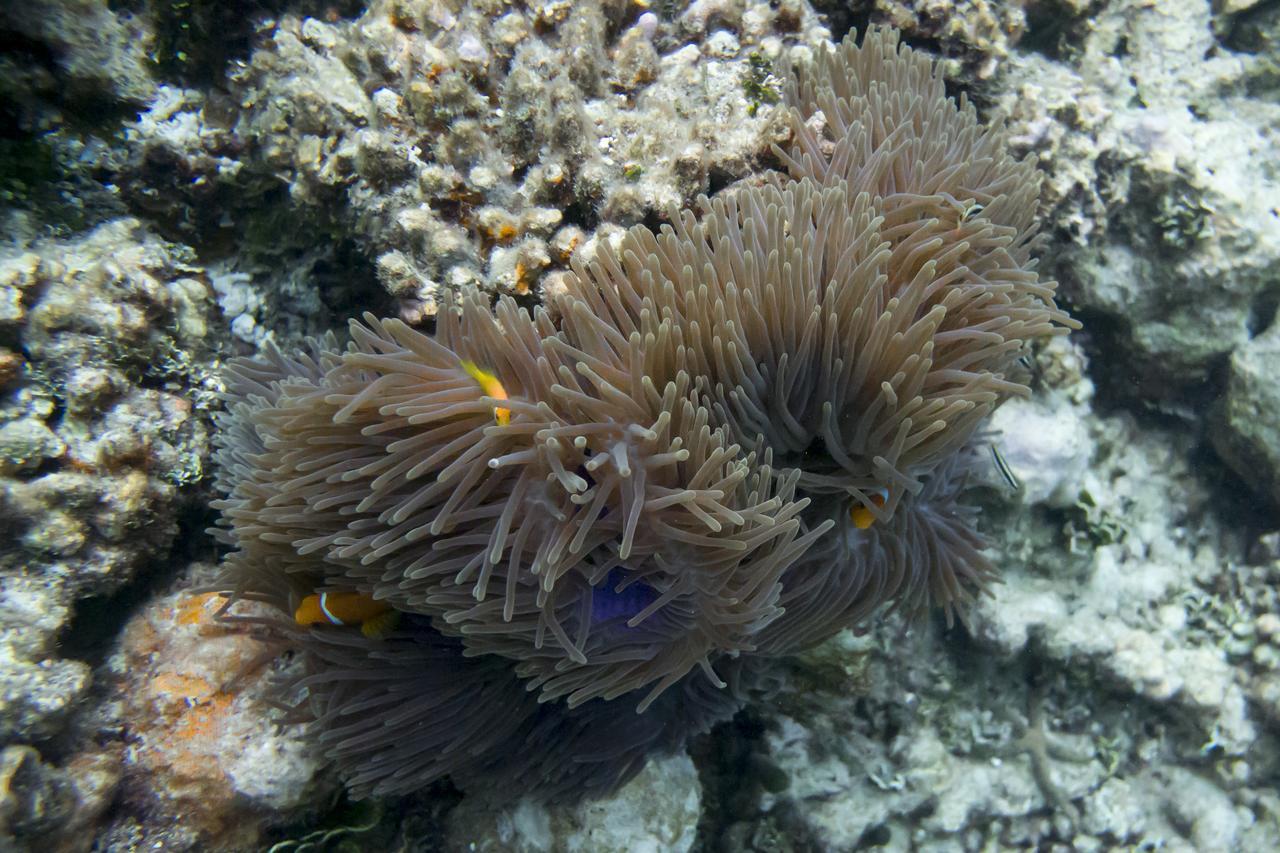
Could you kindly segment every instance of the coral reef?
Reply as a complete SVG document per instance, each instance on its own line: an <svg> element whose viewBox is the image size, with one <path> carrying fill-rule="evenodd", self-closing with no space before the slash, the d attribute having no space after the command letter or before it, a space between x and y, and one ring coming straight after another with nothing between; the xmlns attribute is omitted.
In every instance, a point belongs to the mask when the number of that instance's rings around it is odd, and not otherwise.
<svg viewBox="0 0 1280 853"><path fill-rule="evenodd" d="M604 853L625 853L636 850L686 850L693 847L701 804L700 789L694 764L685 754L652 761L637 776L607 799L582 803L567 809L552 809L527 799L515 804L480 797L466 800L449 815L448 842L452 849L494 853L511 850L589 850Z"/></svg>
<svg viewBox="0 0 1280 853"><path fill-rule="evenodd" d="M938 45L939 52L944 58L943 71L955 76L964 67L980 80L990 78L1024 33L1027 13L1024 4L1002 3L991 0L874 0L869 11L871 20L898 28L907 38Z"/></svg>
<svg viewBox="0 0 1280 853"><path fill-rule="evenodd" d="M1269 497L1275 505L1280 506L1280 394L1275 379L1280 373L1280 323L1273 317L1267 330L1232 352L1229 377L1212 432L1214 446L1236 473L1261 495Z"/></svg>
<svg viewBox="0 0 1280 853"><path fill-rule="evenodd" d="M0 413L0 605L0 734L6 741L31 742L54 734L89 684L88 665L64 658L56 651L58 636L68 629L79 600L112 595L169 550L177 534L176 509L193 498L179 489L201 478L207 450L206 425L193 410L216 400L208 367L199 361L209 304L206 289L181 249L158 239L136 220L121 220L103 226L75 241L40 241L0 258L0 292L6 308L0 328L13 363Z"/></svg>
<svg viewBox="0 0 1280 853"><path fill-rule="evenodd" d="M11 6L0 11L0 25L16 39L48 47L47 64L33 62L23 67L10 69L10 73L25 73L28 98L51 97L61 99L66 107L86 111L102 108L90 104L96 98L139 105L149 101L155 84L147 73L145 51L138 37L147 25L130 15L114 13L107 4L82 0L50 0L38 8ZM5 96L12 97L20 95L17 87L6 87ZM64 119L75 119L74 113Z"/></svg>
<svg viewBox="0 0 1280 853"><path fill-rule="evenodd" d="M792 179L701 203L658 233L637 226L575 270L554 310L521 311L509 297L491 308L472 290L438 315L434 337L367 314L343 350L328 336L291 355L267 345L261 357L232 361L219 436L220 539L232 548L224 582L233 594L271 602L283 611L280 632L301 649L307 673L288 687L309 693L298 709L357 794L412 792L445 774L471 792L518 774L534 795L561 800L611 790L637 773L650 753L669 749L736 709L753 671L752 655L801 651L894 601L909 610L966 604L993 574L961 496L973 432L1004 399L1027 390L1011 377L1023 348L1070 325L1030 260L1036 173L1003 152L1000 128L983 129L972 109L949 101L935 67L887 31L874 31L800 66L786 88L794 140L782 156ZM389 636L350 625L390 609L399 621ZM368 600L357 616L328 609L328 595ZM300 615L311 597L319 597L315 618Z"/></svg>
<svg viewBox="0 0 1280 853"><path fill-rule="evenodd" d="M1015 147L1034 153L1047 168L1048 225L1064 239L1046 260L1079 310L1100 320L1092 325L1127 368L1107 376L1106 393L1137 397L1163 409L1183 413L1215 395L1209 378L1225 358L1269 322L1277 296L1271 271L1280 252L1280 223L1274 213L1276 153L1268 137L1279 115L1261 80L1276 44L1247 45L1215 25L1214 7L1202 0L1173 0L1145 6L1105 2L1096 15L1060 18L1043 50L1011 59L998 105L1011 115Z"/></svg>
<svg viewBox="0 0 1280 853"><path fill-rule="evenodd" d="M296 726L279 728L263 698L269 680L264 670L275 658L274 650L246 628L215 618L225 602L214 593L193 594L184 592L155 599L125 627L119 651L107 663L110 693L121 705L119 722L129 747L123 767L122 793L128 812L150 816L139 844L152 847L157 841L180 848L246 849L254 846L265 822L280 823L317 798L319 760ZM265 607L248 602L238 605L233 615L242 619L264 616ZM122 838L131 828L122 820L113 831Z"/></svg>
<svg viewBox="0 0 1280 853"><path fill-rule="evenodd" d="M218 231L234 231L255 250L239 253L268 277L279 277L279 256L317 251L296 228L300 219L358 245L361 276L373 276L406 318L417 322L434 314L439 298L467 284L515 296L536 293L564 269L583 225L632 223L690 199L711 184L749 175L767 154L771 113L751 114L741 92L748 55L766 63L782 54L769 3L752 2L735 35L721 29L712 50L707 20L692 6L674 20L632 12L625 3L467 4L376 2L351 21L283 15L243 61L227 66L227 98L167 85L127 132L126 156L104 155L99 168L110 170L123 195L160 212L187 239L205 241ZM292 316L306 313L267 287L273 311ZM824 34L810 12L791 23Z"/></svg>
<svg viewBox="0 0 1280 853"><path fill-rule="evenodd" d="M869 846L934 848L959 843L965 849L1009 849L1063 844L1086 850L1140 847L1268 849L1280 836L1276 796L1265 785L1211 782L1202 773L1167 762L1184 738L1177 715L1165 716L1124 696L1091 692L1085 672L1038 669L1033 656L1015 656L1011 664L970 646L962 659L942 651L956 642L933 629L903 635L901 624L885 624L863 639L844 635L802 659L768 715L767 730L747 763L762 792L736 808L714 841L723 849L772 850L809 843L837 849ZM858 662L857 678L832 677L831 659ZM734 787L751 787L735 775Z"/></svg>
<svg viewBox="0 0 1280 853"><path fill-rule="evenodd" d="M0 8L0 507L0 849L453 849L458 847L779 850L855 848L1280 849L1280 623L1273 353L1276 330L1275 105L1280 72L1280 7L1261 0L692 0L529 0L253 0L247 3L42 0ZM691 742L696 784L683 754L655 761L615 794L579 806L484 801L438 783L417 796L343 800L314 742L265 727L268 667L233 676L242 657L275 652L261 626L179 623L188 588L209 583L209 434L222 360L276 346L284 353L366 311L424 324L467 288L545 307L559 330L564 300L582 297L580 273L641 245L625 231L637 222L657 231L673 208L692 208L697 229L711 214L693 201L703 191L741 211L792 149L788 69L868 24L894 24L988 120L1004 115L1014 155L1031 154L1041 174L1038 256L1086 331L1019 352L1015 375L1033 391L998 408L968 455L965 500L1003 579L960 620L879 618L797 657L711 665L730 688L716 691L696 667L688 677L727 714L749 695L775 694ZM600 739L625 746L650 737L681 704L676 684L649 707ZM215 714L244 740L203 753L184 734ZM279 747L290 757L287 787L255 784ZM840 558L829 537L812 545L792 571ZM807 526L832 499L797 483ZM865 539L884 538L908 511L905 495ZM213 693L173 680L195 665ZM634 586L601 604L622 609L640 601ZM346 667L350 648L320 649ZM511 708L536 701L517 688ZM826 133L827 108L808 127Z"/></svg>
<svg viewBox="0 0 1280 853"><path fill-rule="evenodd" d="M120 757L110 750L78 756L63 768L47 766L36 749L25 745L8 745L0 754L0 844L7 849L21 849L20 845L32 839L40 838L44 849L62 851L87 850L101 818L109 806L120 779Z"/></svg>

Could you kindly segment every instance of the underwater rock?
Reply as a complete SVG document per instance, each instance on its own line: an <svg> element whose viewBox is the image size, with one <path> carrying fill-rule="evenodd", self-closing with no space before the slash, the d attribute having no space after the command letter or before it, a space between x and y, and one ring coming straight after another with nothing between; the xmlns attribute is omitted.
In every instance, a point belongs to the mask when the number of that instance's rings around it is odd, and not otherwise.
<svg viewBox="0 0 1280 853"><path fill-rule="evenodd" d="M551 853L555 851L580 851L584 853L628 853L646 850L680 852L693 848L700 814L701 790L694 764L685 754L652 761L633 779L610 796L573 806L551 806L531 800L494 803L487 796L468 797L450 814L448 836L452 849L491 853Z"/></svg>
<svg viewBox="0 0 1280 853"><path fill-rule="evenodd" d="M43 579L9 575L0 578L0 607L5 615L0 622L0 738L7 742L38 741L51 737L59 731L77 702L85 696L90 682L89 668L84 662L59 659L55 656L56 638L70 619L70 608L64 600L65 591Z"/></svg>
<svg viewBox="0 0 1280 853"><path fill-rule="evenodd" d="M990 78L1026 31L1026 13L1020 4L1009 4L988 0L877 0L870 18L875 23L892 26L902 31L907 39L936 44L943 59L943 68L954 77L961 67L980 80ZM1064 14L1058 11L1045 14Z"/></svg>
<svg viewBox="0 0 1280 853"><path fill-rule="evenodd" d="M0 259L0 286L13 296L17 320L0 326L22 352L22 365L8 382L0 406L0 612L0 682L0 739L34 740L52 737L89 684L87 665L59 659L56 640L70 622L79 599L109 595L128 583L139 570L167 554L177 534L176 509L193 498L178 490L202 476L207 448L205 424L194 408L213 401L211 370L201 361L209 300L187 249L160 240L136 219L113 221L73 240L48 239L9 249Z"/></svg>
<svg viewBox="0 0 1280 853"><path fill-rule="evenodd" d="M147 58L141 36L148 33L145 18L116 9L105 0L45 0L39 4L6 5L0 12L0 25L27 50L37 54L42 50L48 52L54 67L43 73L35 62L24 68L17 64L5 70L5 75L30 74L22 98L33 99L42 96L62 102L62 106L82 109L95 98L134 104L146 102L155 87L147 70ZM5 88L7 98L21 90L9 83Z"/></svg>
<svg viewBox="0 0 1280 853"><path fill-rule="evenodd" d="M1216 644L1217 631L1229 635L1236 620L1253 622L1246 602L1261 594L1265 573L1247 581L1250 591L1230 591L1222 584L1232 571L1219 560L1219 549L1243 548L1236 534L1201 509L1213 501L1184 458L1191 440L1183 435L1177 448L1166 444L1173 439L1122 419L1100 421L1094 435L1099 450L1072 508L1065 514L1070 556L1063 558L1052 537L1016 527L1002 533L1007 553L1020 557L1016 566L972 611L972 631L980 642L1008 657L1036 644L1051 658L1087 665L1100 677L1158 703L1171 703L1196 720L1203 736L1212 738L1223 752L1223 760L1245 756L1261 734L1226 650ZM1188 622L1208 619L1213 626L1211 634L1187 631ZM1187 520L1171 537L1168 518L1182 513ZM1075 579L1067 590L1063 578Z"/></svg>
<svg viewBox="0 0 1280 853"><path fill-rule="evenodd" d="M66 453L66 446L53 431L46 426L43 420L32 416L11 421L0 427L0 476L10 476L37 468L48 459L56 459Z"/></svg>
<svg viewBox="0 0 1280 853"><path fill-rule="evenodd" d="M995 442L1010 470L1020 483L1022 500L1027 504L1070 505L1075 502L1094 448L1088 429L1087 410L1056 395L1041 395L1031 400L1012 400L994 414L991 423Z"/></svg>
<svg viewBox="0 0 1280 853"><path fill-rule="evenodd" d="M682 42L692 10L673 21L650 12L632 24L624 6L570 1L494 14L468 3L452 10L376 0L351 20L281 14L243 60L229 64L223 93L167 85L129 127L124 149L96 161L124 195L193 242L231 228L256 274L285 279L278 257L317 251L308 235L335 227L355 246L360 262L339 260L353 275L336 277L326 298L287 282L264 288L273 314L305 323L346 291L362 289L373 276L394 305L415 321L433 316L442 297L470 283L495 293L538 294L543 277L568 265L549 256L547 242L566 214L590 228L603 219L629 224L691 199L711 184L748 176L768 160L768 144L786 136L776 102L784 57L771 5L756 1L736 54L710 55ZM814 41L830 35L810 10L791 10L790 28ZM510 224L494 229L476 210L502 210ZM636 97L617 99L614 85L634 87ZM744 78L758 79L752 97L744 99ZM626 22L625 31L610 44L605 36ZM368 304L378 298L361 290L354 301Z"/></svg>
<svg viewBox="0 0 1280 853"><path fill-rule="evenodd" d="M853 849L861 845L931 847L979 826L978 837L1007 837L1014 832L1026 832L1031 843L1072 837L1052 824L1038 826L1041 815L1089 794L1107 775L1093 747L1094 738L1113 722L1114 705L1102 713L1106 723L1079 718L1076 698L1060 682L1031 689L1018 662L952 661L937 652L953 641L936 624L905 632L905 623L890 618L860 637L844 634L790 662L787 680L770 702L755 708L765 732L756 746L764 758L747 762L747 766L771 765L784 775L784 784L770 783L753 802L739 803L736 818L756 823L755 834L808 838L818 849ZM752 780L740 779L732 787L746 789Z"/></svg>
<svg viewBox="0 0 1280 853"><path fill-rule="evenodd" d="M1215 448L1232 469L1260 495L1269 498L1273 506L1280 507L1280 378L1280 316L1276 316L1265 331L1232 353L1226 390L1216 412L1215 427L1209 434Z"/></svg>
<svg viewBox="0 0 1280 853"><path fill-rule="evenodd" d="M246 849L255 847L264 828L291 820L292 812L308 805L320 794L319 757L301 736L298 726L279 726L262 700L273 671L283 664L273 662L272 646L253 636L252 626L221 623L214 617L225 602L216 594L177 593L153 601L126 626L120 651L109 662L113 692L122 704L120 721L129 748L123 770L128 812L145 815L148 835L164 834L168 844L186 849ZM232 612L239 617L264 616L264 607L244 601Z"/></svg>
<svg viewBox="0 0 1280 853"><path fill-rule="evenodd" d="M1016 150L1032 152L1045 170L1049 228L1059 239L1047 260L1075 307L1100 317L1093 327L1115 368L1099 374L1109 395L1126 404L1164 406L1191 420L1215 390L1209 384L1223 357L1248 341L1259 307L1268 304L1272 270L1280 259L1280 220L1273 214L1277 152L1266 130L1280 120L1280 109L1258 84L1276 58L1253 54L1213 29L1214 4L1203 0L1164 0L1137 13L1128 3L1111 3L1088 15L1071 16L1046 9L1039 16L1045 50L1017 54L1008 60L999 105L1010 114Z"/></svg>
<svg viewBox="0 0 1280 853"><path fill-rule="evenodd" d="M121 777L121 756L111 750L91 752L75 756L64 768L52 767L43 763L38 752L30 746L10 745L0 752L0 848L7 850L42 850L54 853L73 853L90 850L96 824L111 803Z"/></svg>

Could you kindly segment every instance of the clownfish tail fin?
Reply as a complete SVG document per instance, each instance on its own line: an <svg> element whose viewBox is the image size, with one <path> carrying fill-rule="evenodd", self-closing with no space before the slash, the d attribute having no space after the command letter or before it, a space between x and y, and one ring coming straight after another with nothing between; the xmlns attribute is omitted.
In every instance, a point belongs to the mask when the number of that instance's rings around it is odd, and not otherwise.
<svg viewBox="0 0 1280 853"><path fill-rule="evenodd" d="M378 640L384 639L395 630L399 623L401 615L400 611L394 610L389 610L364 621L361 626L361 632L366 638Z"/></svg>

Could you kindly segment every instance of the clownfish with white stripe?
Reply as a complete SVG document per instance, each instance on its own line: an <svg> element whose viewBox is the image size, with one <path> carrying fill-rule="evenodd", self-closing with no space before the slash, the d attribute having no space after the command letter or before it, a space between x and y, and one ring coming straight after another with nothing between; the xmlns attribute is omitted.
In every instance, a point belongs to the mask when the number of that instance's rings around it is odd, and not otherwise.
<svg viewBox="0 0 1280 853"><path fill-rule="evenodd" d="M856 528L860 530L866 530L876 522L876 515L871 509L859 503L855 503L850 512L850 518ZM887 489L880 488L869 491L868 496L872 504L877 508L883 508L887 501L889 494Z"/></svg>
<svg viewBox="0 0 1280 853"><path fill-rule="evenodd" d="M399 620L400 612L393 609L387 602L376 600L367 594L356 592L321 592L306 596L299 604L294 614L295 622L301 626L321 625L350 626L359 625L362 633L372 639L381 639L394 629Z"/></svg>

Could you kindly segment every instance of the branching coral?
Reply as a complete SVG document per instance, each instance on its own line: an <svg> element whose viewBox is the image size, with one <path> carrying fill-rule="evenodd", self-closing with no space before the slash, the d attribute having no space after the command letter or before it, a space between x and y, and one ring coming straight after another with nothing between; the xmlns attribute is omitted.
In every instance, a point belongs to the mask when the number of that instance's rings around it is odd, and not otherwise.
<svg viewBox="0 0 1280 853"><path fill-rule="evenodd" d="M327 338L292 356L272 348L230 366L219 481L229 591L274 602L288 614L317 591L352 591L386 603L401 617L394 633L375 637L332 625L305 628L282 619L278 628L303 650L309 673L299 710L358 793L405 791L450 773L460 785L521 771L548 797L604 791L635 773L651 749L672 747L738 707L755 659L804 649L890 603L960 605L994 575L960 498L968 442L984 418L1007 396L1026 391L1010 374L1026 342L1070 326L1029 257L1037 179L1031 167L1004 154L1001 130L980 126L972 108L949 101L934 67L883 30L799 69L788 87L794 142L781 156L793 175L698 204L656 234L640 226L584 264L551 311L463 294L441 313L433 336L372 315L353 323L346 348Z"/></svg>

